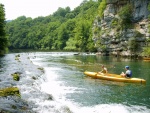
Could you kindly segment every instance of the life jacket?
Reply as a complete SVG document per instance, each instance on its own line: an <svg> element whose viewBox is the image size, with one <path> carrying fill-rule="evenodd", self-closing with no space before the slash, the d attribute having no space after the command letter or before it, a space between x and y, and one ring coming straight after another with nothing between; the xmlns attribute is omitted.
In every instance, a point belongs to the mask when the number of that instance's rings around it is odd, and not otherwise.
<svg viewBox="0 0 150 113"><path fill-rule="evenodd" d="M132 75L132 71L131 70L127 70L126 73L126 74L127 77L131 77Z"/></svg>

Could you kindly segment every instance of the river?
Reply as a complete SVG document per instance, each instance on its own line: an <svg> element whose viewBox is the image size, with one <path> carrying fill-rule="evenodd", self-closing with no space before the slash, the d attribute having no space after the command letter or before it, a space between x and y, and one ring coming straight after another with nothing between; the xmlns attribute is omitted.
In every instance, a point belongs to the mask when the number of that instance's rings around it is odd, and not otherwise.
<svg viewBox="0 0 150 113"><path fill-rule="evenodd" d="M33 111L40 113L85 113L83 112L90 113L120 113L118 112L125 113L150 113L150 69L150 62L146 62L141 60L130 59L124 58L118 58L102 56L98 56L94 54L90 54L74 55L74 52L31 52L27 53L19 53L24 58L28 58L33 64L38 66L43 67L45 73L40 77L38 81L36 79L35 85L30 88L27 83L26 86L29 88L21 87L26 90L21 90L22 98L25 99L33 104L36 104L37 107L33 106ZM124 68L125 65L129 65L133 73L133 77L142 78L146 80L146 84L128 83L116 82L94 79L87 77L82 73L85 71L95 71L97 72L101 70L101 65L105 65L110 73L114 73L119 74L123 71L125 71ZM11 71L16 67L9 68L14 63L10 62L12 56L18 54L18 53L12 53L7 55L0 59L1 63L0 68L1 69L0 74L3 75ZM33 76L34 70L30 65L30 63L26 63L26 68L31 70L25 70L26 75ZM28 97L25 95L30 94L31 90L38 90L42 93L40 95ZM46 94L52 95L53 100L49 100L44 98L41 98L43 93ZM34 94L34 91L31 92Z"/></svg>

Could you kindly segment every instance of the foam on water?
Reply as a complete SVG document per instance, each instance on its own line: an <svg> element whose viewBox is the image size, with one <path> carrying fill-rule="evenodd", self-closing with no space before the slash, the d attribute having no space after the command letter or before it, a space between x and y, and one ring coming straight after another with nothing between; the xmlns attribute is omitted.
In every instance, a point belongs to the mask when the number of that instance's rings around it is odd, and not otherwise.
<svg viewBox="0 0 150 113"><path fill-rule="evenodd" d="M142 106L127 106L120 104L102 104L98 105L90 107L78 107L72 110L74 110L74 113L150 113L150 109L149 111L146 107Z"/></svg>

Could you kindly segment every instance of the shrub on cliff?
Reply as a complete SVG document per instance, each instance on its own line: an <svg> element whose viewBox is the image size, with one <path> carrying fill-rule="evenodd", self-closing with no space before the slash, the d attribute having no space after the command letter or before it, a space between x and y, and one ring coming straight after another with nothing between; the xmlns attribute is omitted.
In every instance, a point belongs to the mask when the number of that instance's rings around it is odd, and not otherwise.
<svg viewBox="0 0 150 113"><path fill-rule="evenodd" d="M128 5L123 6L119 11L118 13L120 18L121 18L120 24L121 24L124 30L125 27L125 29L130 27L132 22L131 21L133 9L133 6L130 4L126 4Z"/></svg>
<svg viewBox="0 0 150 113"><path fill-rule="evenodd" d="M106 8L106 0L102 0L102 1L99 6L98 9L98 13L101 19L103 17L105 8Z"/></svg>
<svg viewBox="0 0 150 113"><path fill-rule="evenodd" d="M147 56L150 57L150 48L149 47L145 47L143 50L142 54L143 56Z"/></svg>

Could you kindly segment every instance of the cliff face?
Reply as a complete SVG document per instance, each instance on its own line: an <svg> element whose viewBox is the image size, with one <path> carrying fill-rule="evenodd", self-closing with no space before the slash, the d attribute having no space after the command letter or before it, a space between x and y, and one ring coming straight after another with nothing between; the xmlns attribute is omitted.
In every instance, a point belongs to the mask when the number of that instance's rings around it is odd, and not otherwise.
<svg viewBox="0 0 150 113"><path fill-rule="evenodd" d="M142 51L143 47L147 46L148 44L147 40L149 40L150 35L149 30L150 22L148 19L148 15L149 17L150 13L148 9L148 5L150 4L150 0L106 0L106 7L104 11L104 15L101 19L98 15L96 18L93 25L93 39L95 43L95 45L98 49L99 53L104 54L109 54L126 56L135 55L142 55L140 54ZM126 11L131 11L129 12Z"/></svg>

